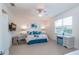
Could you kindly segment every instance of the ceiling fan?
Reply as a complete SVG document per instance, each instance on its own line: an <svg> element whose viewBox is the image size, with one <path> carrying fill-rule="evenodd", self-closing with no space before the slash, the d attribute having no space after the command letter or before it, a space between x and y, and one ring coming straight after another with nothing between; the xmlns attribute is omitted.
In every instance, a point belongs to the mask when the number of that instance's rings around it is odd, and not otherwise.
<svg viewBox="0 0 79 59"><path fill-rule="evenodd" d="M38 13L40 13L44 12L45 14L46 10L42 8L37 8L39 9L36 9Z"/></svg>
<svg viewBox="0 0 79 59"><path fill-rule="evenodd" d="M42 15L46 13L46 10L41 8L40 8L36 9L36 10L38 14L38 16L41 16L39 17L44 16Z"/></svg>
<svg viewBox="0 0 79 59"><path fill-rule="evenodd" d="M38 4L36 10L36 11L39 17L40 16L41 17L42 16L47 12L44 4Z"/></svg>

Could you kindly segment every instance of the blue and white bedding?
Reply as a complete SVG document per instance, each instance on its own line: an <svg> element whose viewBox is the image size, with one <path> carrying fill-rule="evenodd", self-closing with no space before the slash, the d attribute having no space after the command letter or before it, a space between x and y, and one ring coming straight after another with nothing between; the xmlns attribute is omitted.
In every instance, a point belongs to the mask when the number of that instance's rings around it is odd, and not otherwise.
<svg viewBox="0 0 79 59"><path fill-rule="evenodd" d="M48 41L48 39L47 35L39 31L30 31L28 34L27 39L26 37L26 41L29 45L39 43L43 43Z"/></svg>

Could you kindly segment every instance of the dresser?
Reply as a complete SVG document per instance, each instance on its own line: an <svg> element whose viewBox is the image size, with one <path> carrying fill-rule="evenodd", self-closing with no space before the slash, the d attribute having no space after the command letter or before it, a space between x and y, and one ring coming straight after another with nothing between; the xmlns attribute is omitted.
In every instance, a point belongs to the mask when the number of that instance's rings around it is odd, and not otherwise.
<svg viewBox="0 0 79 59"><path fill-rule="evenodd" d="M74 37L72 36L64 36L58 35L57 38L57 44L58 44L65 47L66 48L74 48Z"/></svg>
<svg viewBox="0 0 79 59"><path fill-rule="evenodd" d="M64 36L63 39L63 46L67 48L74 48L74 37L70 36Z"/></svg>

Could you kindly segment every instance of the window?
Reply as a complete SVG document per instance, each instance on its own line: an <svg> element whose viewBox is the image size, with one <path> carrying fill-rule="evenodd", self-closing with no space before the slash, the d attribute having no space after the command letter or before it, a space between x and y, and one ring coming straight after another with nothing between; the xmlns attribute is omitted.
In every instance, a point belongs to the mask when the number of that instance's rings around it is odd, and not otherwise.
<svg viewBox="0 0 79 59"><path fill-rule="evenodd" d="M55 24L55 33L59 34L57 35L62 35L63 31L62 20L63 19L60 19L56 21Z"/></svg>
<svg viewBox="0 0 79 59"><path fill-rule="evenodd" d="M68 17L61 19L55 21L55 33L57 33L59 35L64 35L62 34L67 35L72 35L72 16Z"/></svg>
<svg viewBox="0 0 79 59"><path fill-rule="evenodd" d="M56 27L61 26L62 26L62 19L60 19L55 22L55 26L58 26Z"/></svg>

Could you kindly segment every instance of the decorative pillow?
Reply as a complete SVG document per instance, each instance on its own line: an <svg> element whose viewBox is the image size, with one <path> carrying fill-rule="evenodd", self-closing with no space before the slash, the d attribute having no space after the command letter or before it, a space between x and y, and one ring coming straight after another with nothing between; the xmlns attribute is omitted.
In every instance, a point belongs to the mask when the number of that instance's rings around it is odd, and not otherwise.
<svg viewBox="0 0 79 59"><path fill-rule="evenodd" d="M35 34L34 37L38 37L40 36Z"/></svg>
<svg viewBox="0 0 79 59"><path fill-rule="evenodd" d="M41 32L37 31L33 31L34 36L36 34L41 34Z"/></svg>
<svg viewBox="0 0 79 59"><path fill-rule="evenodd" d="M30 31L26 32L30 35L34 34L32 33L34 32L28 32Z"/></svg>
<svg viewBox="0 0 79 59"><path fill-rule="evenodd" d="M26 32L30 35L35 35L39 34L38 35L43 33L39 31L34 31L28 32L30 31Z"/></svg>

